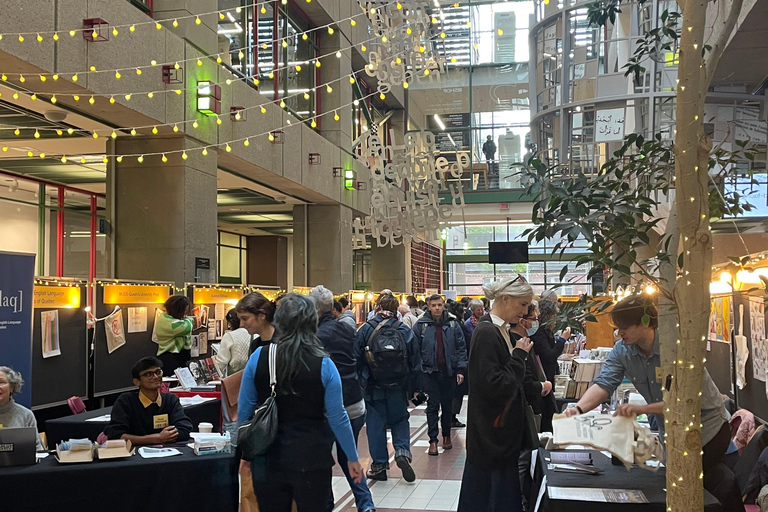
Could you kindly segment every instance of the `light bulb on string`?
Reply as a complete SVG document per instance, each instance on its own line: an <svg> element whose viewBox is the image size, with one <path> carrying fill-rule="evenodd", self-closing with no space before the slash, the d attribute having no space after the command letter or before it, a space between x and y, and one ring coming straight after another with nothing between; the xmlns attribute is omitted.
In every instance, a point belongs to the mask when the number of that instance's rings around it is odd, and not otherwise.
<svg viewBox="0 0 768 512"><path fill-rule="evenodd" d="M71 77L71 79L73 82L77 82L78 80L78 76L79 75L75 74Z"/></svg>
<svg viewBox="0 0 768 512"><path fill-rule="evenodd" d="M161 30L162 29L162 25L158 22L157 24L156 22L156 26L155 24L157 30Z"/></svg>
<svg viewBox="0 0 768 512"><path fill-rule="evenodd" d="M68 134L71 135L74 133L74 129L72 128L68 128L67 131Z"/></svg>
<svg viewBox="0 0 768 512"><path fill-rule="evenodd" d="M142 70L140 68L136 68L136 73L137 75L141 75L142 74Z"/></svg>
<svg viewBox="0 0 768 512"><path fill-rule="evenodd" d="M356 26L357 22L356 24L356 21L353 19L350 20L351 26Z"/></svg>
<svg viewBox="0 0 768 512"><path fill-rule="evenodd" d="M308 34L304 33L302 35L302 40L305 40L305 42L308 38Z"/></svg>
<svg viewBox="0 0 768 512"><path fill-rule="evenodd" d="M112 35L115 36L115 37L119 35L119 33L117 27L114 27L112 31Z"/></svg>
<svg viewBox="0 0 768 512"><path fill-rule="evenodd" d="M155 136L158 132L158 130L156 126L154 126L152 130L152 132Z"/></svg>
<svg viewBox="0 0 768 512"><path fill-rule="evenodd" d="M37 98L36 94L34 93L30 96L30 100L35 101Z"/></svg>
<svg viewBox="0 0 768 512"><path fill-rule="evenodd" d="M176 133L180 130L179 129L177 124L174 124L173 129L172 129L174 133Z"/></svg>
<svg viewBox="0 0 768 512"><path fill-rule="evenodd" d="M18 37L18 41L20 42L24 42L24 38L23 35L20 34Z"/></svg>
<svg viewBox="0 0 768 512"><path fill-rule="evenodd" d="M208 154L208 152L207 148L204 147L202 151L202 155L205 156L209 155Z"/></svg>
<svg viewBox="0 0 768 512"><path fill-rule="evenodd" d="M76 31L74 30L70 30L69 33L70 36L73 37L76 35Z"/></svg>
<svg viewBox="0 0 768 512"><path fill-rule="evenodd" d="M295 67L296 72L300 72L302 68L301 65L297 64Z"/></svg>
<svg viewBox="0 0 768 512"><path fill-rule="evenodd" d="M243 142L243 145L247 147L251 144L250 143L247 137Z"/></svg>
<svg viewBox="0 0 768 512"><path fill-rule="evenodd" d="M188 155L187 155L186 151L183 151L181 157L183 160L187 160L188 159Z"/></svg>
<svg viewBox="0 0 768 512"><path fill-rule="evenodd" d="M88 99L90 100L88 100L90 104L94 104L95 103L95 99L93 95Z"/></svg>
<svg viewBox="0 0 768 512"><path fill-rule="evenodd" d="M318 69L319 68L321 67L321 63L320 60L316 60L315 65Z"/></svg>
<svg viewBox="0 0 768 512"><path fill-rule="evenodd" d="M168 160L165 154L162 154L161 161L164 163L166 163Z"/></svg>
<svg viewBox="0 0 768 512"><path fill-rule="evenodd" d="M121 156L117 156L116 160L118 163L122 162L123 157Z"/></svg>
<svg viewBox="0 0 768 512"><path fill-rule="evenodd" d="M192 127L196 129L196 127L197 129L199 125L197 121L198 120L193 121L192 126Z"/></svg>
<svg viewBox="0 0 768 512"><path fill-rule="evenodd" d="M260 109L262 114L265 114L267 111L265 107L263 106L261 106Z"/></svg>
<svg viewBox="0 0 768 512"><path fill-rule="evenodd" d="M38 130L36 129L35 128L34 138L38 139L40 138L40 134Z"/></svg>
<svg viewBox="0 0 768 512"><path fill-rule="evenodd" d="M333 89L329 83L326 87L326 89L328 93L332 93L333 91Z"/></svg>
<svg viewBox="0 0 768 512"><path fill-rule="evenodd" d="M334 111L334 119L335 121L339 121L340 120L340 116L339 116L337 111Z"/></svg>
<svg viewBox="0 0 768 512"><path fill-rule="evenodd" d="M198 15L195 20L195 24L197 25L201 25L202 23L202 21L200 17Z"/></svg>
<svg viewBox="0 0 768 512"><path fill-rule="evenodd" d="M334 30L333 28L329 26L328 29L328 33L329 35L333 35L334 34Z"/></svg>
<svg viewBox="0 0 768 512"><path fill-rule="evenodd" d="M62 163L66 163L67 161L67 160L66 156L62 156L60 160Z"/></svg>
<svg viewBox="0 0 768 512"><path fill-rule="evenodd" d="M131 25L129 28L129 31L133 33L134 31L135 33L135 25Z"/></svg>
<svg viewBox="0 0 768 512"><path fill-rule="evenodd" d="M315 120L313 119L311 122L310 126L313 128L316 128L317 126L317 124Z"/></svg>
<svg viewBox="0 0 768 512"><path fill-rule="evenodd" d="M268 139L270 142L274 141L274 135L270 132L268 135Z"/></svg>
<svg viewBox="0 0 768 512"><path fill-rule="evenodd" d="M58 41L59 40L59 36L58 33L54 33L52 37L54 41Z"/></svg>
<svg viewBox="0 0 768 512"><path fill-rule="evenodd" d="M14 100L18 100L19 98L19 96L17 92L14 92L12 96Z"/></svg>
<svg viewBox="0 0 768 512"><path fill-rule="evenodd" d="M305 100L309 100L310 98L310 94L307 92L304 93L304 98Z"/></svg>
<svg viewBox="0 0 768 512"><path fill-rule="evenodd" d="M45 82L47 78L46 77L45 75L40 75L39 77L41 82Z"/></svg>
<svg viewBox="0 0 768 512"><path fill-rule="evenodd" d="M53 95L50 100L52 104L56 104L57 100L56 96L54 95Z"/></svg>
<svg viewBox="0 0 768 512"><path fill-rule="evenodd" d="M150 62L150 63L152 66L156 66L157 65L157 61L154 59L153 58Z"/></svg>
<svg viewBox="0 0 768 512"><path fill-rule="evenodd" d="M115 102L115 100L114 96L110 96L109 102L112 104L116 103Z"/></svg>
<svg viewBox="0 0 768 512"><path fill-rule="evenodd" d="M231 146L227 143L225 147L225 151L227 152L231 152L232 150Z"/></svg>
<svg viewBox="0 0 768 512"><path fill-rule="evenodd" d="M361 50L362 52L366 52L367 51L367 47L365 45L361 45Z"/></svg>
<svg viewBox="0 0 768 512"><path fill-rule="evenodd" d="M341 51L337 51L335 55L336 55L337 58L341 58L342 54Z"/></svg>
<svg viewBox="0 0 768 512"><path fill-rule="evenodd" d="M286 104L283 99L282 101L281 99L279 106L284 109L285 107L286 109Z"/></svg>
<svg viewBox="0 0 768 512"><path fill-rule="evenodd" d="M22 75L19 76L19 81L22 83L24 83L26 80L24 76Z"/></svg>
<svg viewBox="0 0 768 512"><path fill-rule="evenodd" d="M128 101L130 101L130 100L132 96L131 94L127 94L123 97Z"/></svg>
<svg viewBox="0 0 768 512"><path fill-rule="evenodd" d="M144 159L143 155L142 155L137 158L138 163L143 163Z"/></svg>
<svg viewBox="0 0 768 512"><path fill-rule="evenodd" d="M113 130L110 136L113 140L117 138L117 134L116 131Z"/></svg>
<svg viewBox="0 0 768 512"><path fill-rule="evenodd" d="M92 136L94 139L98 139L98 133L94 131L92 135Z"/></svg>
<svg viewBox="0 0 768 512"><path fill-rule="evenodd" d="M350 84L354 84L355 82L355 80L354 76L350 76L349 80Z"/></svg>
<svg viewBox="0 0 768 512"><path fill-rule="evenodd" d="M89 68L89 69L91 72L95 72L96 70L96 69L95 65L91 65Z"/></svg>
<svg viewBox="0 0 768 512"><path fill-rule="evenodd" d="M221 125L222 123L222 122L221 118L217 116L216 121L217 125Z"/></svg>
<svg viewBox="0 0 768 512"><path fill-rule="evenodd" d="M130 134L133 136L137 135L137 131L135 129L131 129Z"/></svg>

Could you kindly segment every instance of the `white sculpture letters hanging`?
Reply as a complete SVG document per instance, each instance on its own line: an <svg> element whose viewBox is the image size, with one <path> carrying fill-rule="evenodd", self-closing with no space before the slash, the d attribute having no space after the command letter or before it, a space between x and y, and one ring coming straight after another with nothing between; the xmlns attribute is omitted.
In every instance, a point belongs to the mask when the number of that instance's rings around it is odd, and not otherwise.
<svg viewBox="0 0 768 512"><path fill-rule="evenodd" d="M371 235L379 247L407 243L418 235L427 240L438 239L440 224L452 218L454 208L465 205L461 182L446 183L451 178L458 180L469 165L469 153L456 152L456 162L449 162L445 156L438 156L434 133L426 131L405 133L403 145L383 145L381 139L375 134L368 132L361 138L359 146L361 160L371 171L371 215L362 220L356 219L353 225L353 245L355 249L366 247L366 235ZM441 204L439 192L447 183L451 196L451 201Z"/></svg>

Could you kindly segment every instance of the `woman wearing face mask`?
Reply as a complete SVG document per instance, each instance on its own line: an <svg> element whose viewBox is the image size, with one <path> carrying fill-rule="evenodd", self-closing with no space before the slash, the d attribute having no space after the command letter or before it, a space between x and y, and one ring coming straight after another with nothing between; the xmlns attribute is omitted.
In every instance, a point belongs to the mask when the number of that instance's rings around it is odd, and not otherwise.
<svg viewBox="0 0 768 512"><path fill-rule="evenodd" d="M552 402L550 409L554 408L551 383L546 378L540 368L534 346L528 355L526 362L526 375L523 387L526 399L535 414L541 418L545 409L545 402ZM517 324L512 326L511 331L512 337L515 341L522 338L531 336L539 330L538 312L538 305L537 301L532 301L528 312ZM531 493L532 479L530 474L531 458L531 450L523 450L519 459L519 470L520 484L524 502ZM551 416L548 425L540 424L539 432L552 431Z"/></svg>
<svg viewBox="0 0 768 512"><path fill-rule="evenodd" d="M526 336L514 342L509 331L510 324L517 324L527 312L533 296L533 290L520 274L516 278L493 282L483 286L485 296L494 301L490 313L479 320L472 336L468 369L469 379L472 385L468 408L466 451L467 457L463 476L458 508L458 512L519 512L523 511L517 460L522 449L530 448L525 440L524 385L527 357L533 345Z"/></svg>
<svg viewBox="0 0 768 512"><path fill-rule="evenodd" d="M539 311L538 317L539 323L539 329L529 337L534 345L534 350L539 357L546 377L554 387L555 376L559 374L559 367L558 358L563 352L565 343L570 337L570 328L565 329L560 337L555 337L554 332L559 307L556 301L557 295L550 291L543 293L538 305ZM553 396L551 400L545 400L542 415L542 431L552 431L552 418L556 410L556 403Z"/></svg>

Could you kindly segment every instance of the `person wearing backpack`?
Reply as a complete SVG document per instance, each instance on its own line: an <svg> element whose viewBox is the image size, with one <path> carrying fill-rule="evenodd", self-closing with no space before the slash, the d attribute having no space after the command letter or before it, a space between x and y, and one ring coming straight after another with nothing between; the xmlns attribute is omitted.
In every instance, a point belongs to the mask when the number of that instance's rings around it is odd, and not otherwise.
<svg viewBox="0 0 768 512"><path fill-rule="evenodd" d="M429 397L427 408L427 416L429 443L428 455L438 456L438 412L442 409L441 421L444 450L452 449L451 430L453 415L453 400L456 386L462 384L467 367L467 357L466 342L460 322L455 316L445 311L445 303L442 296L436 294L429 297L427 301L430 312L419 319L413 329L414 335L420 349L420 365L422 373L422 386Z"/></svg>
<svg viewBox="0 0 768 512"><path fill-rule="evenodd" d="M369 449L372 460L371 468L367 473L367 478L380 481L387 480L389 461L386 432L387 425L391 430L396 462L407 482L413 482L416 476L411 466L409 411L407 404L416 383L415 377L420 370L420 361L417 344L413 341L413 332L395 317L400 303L392 294L384 294L379 299L379 310L374 318L363 324L357 332L355 346L358 373L364 392L367 414L367 432Z"/></svg>

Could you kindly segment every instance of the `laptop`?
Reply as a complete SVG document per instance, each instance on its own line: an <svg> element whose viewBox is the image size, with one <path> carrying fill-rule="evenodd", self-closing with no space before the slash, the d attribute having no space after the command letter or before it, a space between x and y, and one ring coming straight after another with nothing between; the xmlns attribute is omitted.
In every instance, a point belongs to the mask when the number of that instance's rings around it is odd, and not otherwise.
<svg viewBox="0 0 768 512"><path fill-rule="evenodd" d="M0 428L0 467L31 465L36 463L37 434L35 427L24 427L22 428Z"/></svg>

